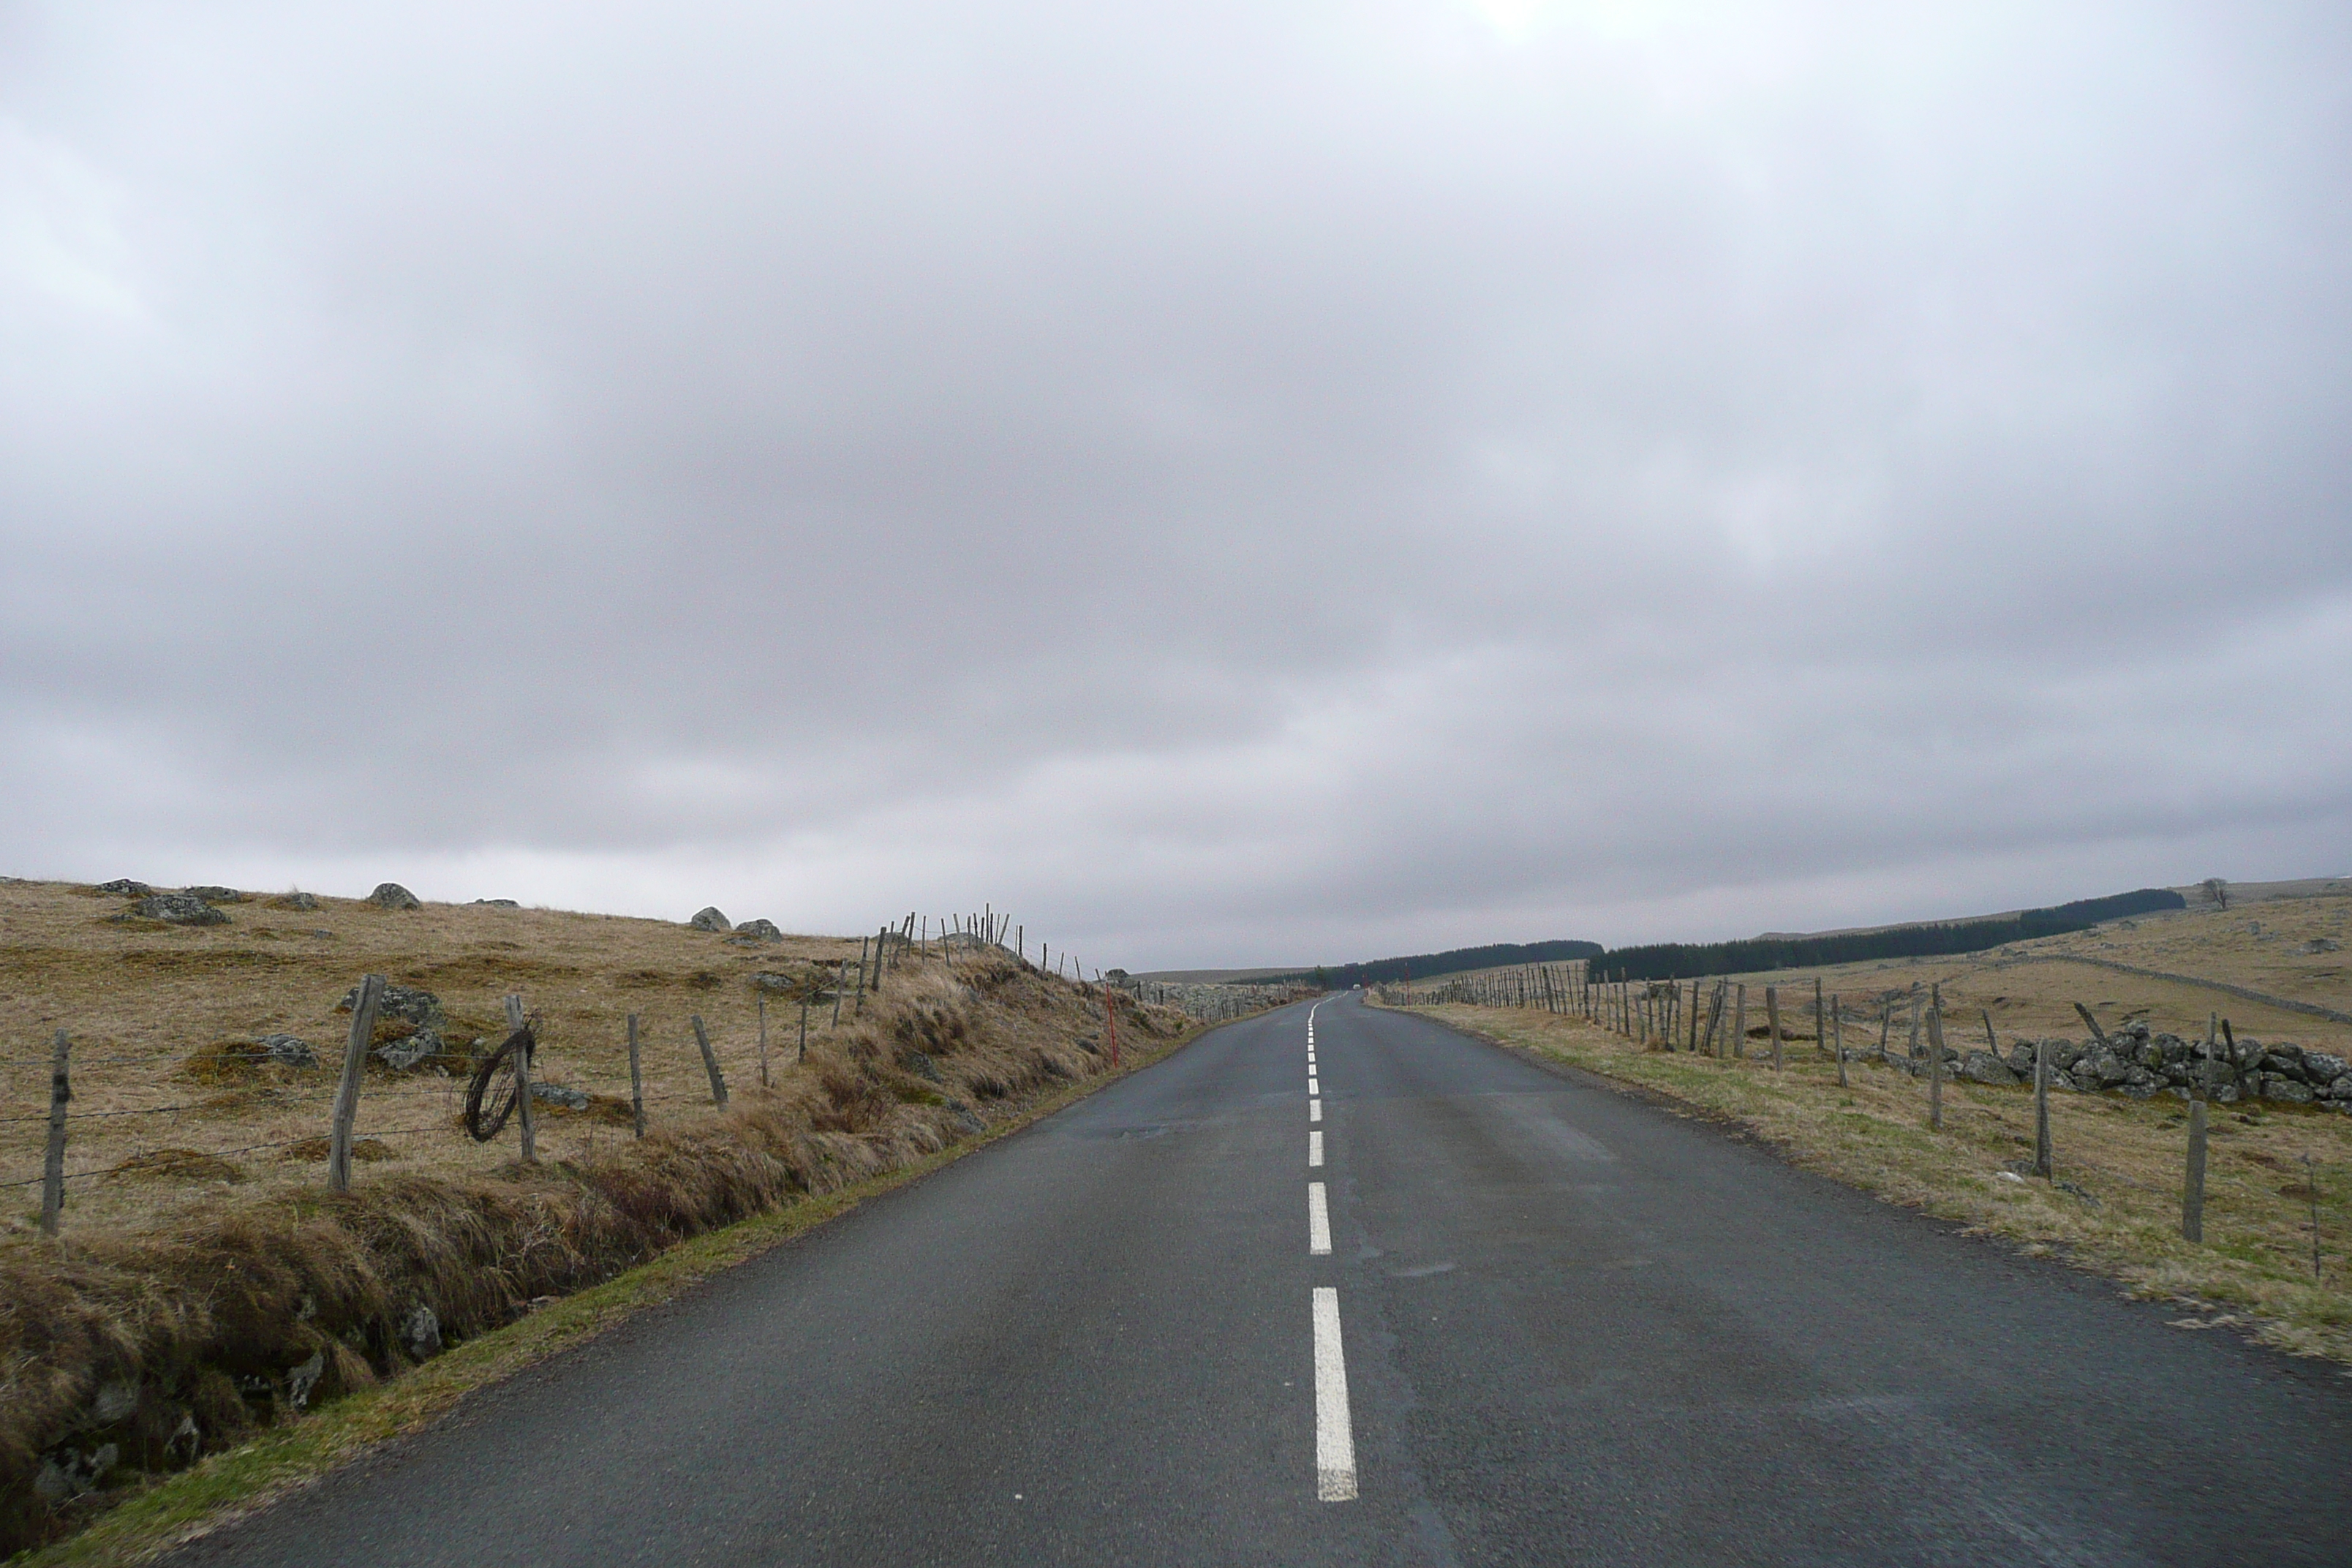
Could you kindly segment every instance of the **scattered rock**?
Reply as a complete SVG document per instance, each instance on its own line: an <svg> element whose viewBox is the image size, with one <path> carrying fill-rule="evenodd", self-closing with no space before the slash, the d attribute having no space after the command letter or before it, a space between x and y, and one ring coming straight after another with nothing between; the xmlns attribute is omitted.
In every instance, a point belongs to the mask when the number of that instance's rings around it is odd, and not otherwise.
<svg viewBox="0 0 2352 1568"><path fill-rule="evenodd" d="M904 1048L898 1055L898 1064L904 1069L932 1083L943 1081L932 1058L920 1050Z"/></svg>
<svg viewBox="0 0 2352 1568"><path fill-rule="evenodd" d="M45 1454L34 1486L37 1493L53 1506L62 1505L97 1488L120 1461L120 1446L110 1442L89 1448L73 1444L64 1445Z"/></svg>
<svg viewBox="0 0 2352 1568"><path fill-rule="evenodd" d="M443 1342L437 1315L428 1304L418 1303L403 1317L398 1330L401 1345L414 1360L423 1362L441 1352Z"/></svg>
<svg viewBox="0 0 2352 1568"><path fill-rule="evenodd" d="M185 895L202 900L209 904L239 903L247 901L247 894L234 889L216 885L197 885L184 888L181 891Z"/></svg>
<svg viewBox="0 0 2352 1568"><path fill-rule="evenodd" d="M139 917L184 925L210 925L229 923L229 917L200 898L186 893L169 892L147 895L134 904L132 912Z"/></svg>
<svg viewBox="0 0 2352 1568"><path fill-rule="evenodd" d="M2312 955L2340 951L2340 943L2329 938L2316 937L2297 946L2293 951L2300 954Z"/></svg>
<svg viewBox="0 0 2352 1568"><path fill-rule="evenodd" d="M319 900L313 895L305 891L294 890L269 900L268 907L272 909L294 911L317 911L320 907Z"/></svg>
<svg viewBox="0 0 2352 1568"><path fill-rule="evenodd" d="M2315 1083L2333 1083L2352 1069L2352 1065L2344 1058L2329 1052L2306 1049L2302 1055L2306 1079Z"/></svg>
<svg viewBox="0 0 2352 1568"><path fill-rule="evenodd" d="M474 905L497 908L512 909L520 907L516 900L499 898L485 898L473 900Z"/></svg>
<svg viewBox="0 0 2352 1568"><path fill-rule="evenodd" d="M397 883L386 882L377 886L368 897L367 901L382 909L394 910L410 910L421 909L421 902L412 892Z"/></svg>
<svg viewBox="0 0 2352 1568"><path fill-rule="evenodd" d="M1999 1057L1989 1051L1969 1050L1958 1068L1958 1076L1980 1083L1993 1085L2013 1085L2019 1081L2019 1075Z"/></svg>
<svg viewBox="0 0 2352 1568"><path fill-rule="evenodd" d="M701 931L718 932L732 932L732 925L719 910L713 906L704 908L690 918L688 923L691 928Z"/></svg>
<svg viewBox="0 0 2352 1568"><path fill-rule="evenodd" d="M591 1096L585 1091L564 1085L534 1081L531 1085L532 1100L561 1109L573 1110L588 1110L592 1105Z"/></svg>
<svg viewBox="0 0 2352 1568"><path fill-rule="evenodd" d="M423 1027L439 1028L446 1022L441 1005L435 994L422 989L394 984L385 986L379 999L377 1020L397 1019ZM357 1005L359 987L353 986L338 1004L333 1011L348 1014Z"/></svg>
<svg viewBox="0 0 2352 1568"><path fill-rule="evenodd" d="M299 1068L315 1068L318 1065L316 1055L310 1044L298 1037L281 1033L264 1036L258 1043L258 1049L270 1064Z"/></svg>
<svg viewBox="0 0 2352 1568"><path fill-rule="evenodd" d="M761 918L740 922L732 928L736 934L750 936L769 941L780 941L784 933L771 921Z"/></svg>
<svg viewBox="0 0 2352 1568"><path fill-rule="evenodd" d="M2266 1100L2305 1104L2311 1103L2315 1097L2310 1087L2298 1079L2277 1074L2264 1073L2261 1077L2260 1096Z"/></svg>
<svg viewBox="0 0 2352 1568"><path fill-rule="evenodd" d="M420 1026L409 1034L376 1047L372 1053L374 1058L394 1072L408 1072L443 1052L446 1043L437 1029L428 1026Z"/></svg>
<svg viewBox="0 0 2352 1568"><path fill-rule="evenodd" d="M148 897L153 890L150 885L131 879L118 879L113 880L97 885L94 890L99 893L139 899Z"/></svg>
<svg viewBox="0 0 2352 1568"><path fill-rule="evenodd" d="M326 1357L324 1349L313 1352L312 1356L290 1370L286 1375L286 1385L289 1402L297 1411L305 1408L325 1369Z"/></svg>

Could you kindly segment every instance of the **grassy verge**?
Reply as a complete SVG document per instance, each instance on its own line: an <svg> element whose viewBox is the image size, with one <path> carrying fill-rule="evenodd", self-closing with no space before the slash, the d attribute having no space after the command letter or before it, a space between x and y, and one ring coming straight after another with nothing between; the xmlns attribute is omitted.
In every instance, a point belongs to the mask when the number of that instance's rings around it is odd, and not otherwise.
<svg viewBox="0 0 2352 1568"><path fill-rule="evenodd" d="M2178 1327L2231 1328L2288 1352L2352 1363L2352 1117L2277 1105L2214 1106L2202 1246L2179 1236L2187 1110L2179 1100L2052 1093L2054 1180L2031 1178L2033 1120L2031 1089L1946 1083L1942 1130L1927 1127L1927 1085L1892 1068L1850 1061L1846 1088L1836 1084L1836 1066L1808 1041L1790 1046L1780 1071L1765 1057L1729 1060L1645 1049L1604 1028L1539 1011L1447 1005L1409 1009L1492 1042L1530 1051L1742 1126L1797 1164L1898 1203L2124 1281L2134 1295L2189 1307ZM2312 1212L2316 1198L2322 1268L2314 1278Z"/></svg>
<svg viewBox="0 0 2352 1568"><path fill-rule="evenodd" d="M68 1539L10 1558L11 1568L83 1568L141 1563L262 1507L387 1439L419 1430L446 1414L467 1394L588 1340L639 1310L670 1300L698 1283L858 1206L862 1203L927 1175L1169 1056L1206 1031L1202 1027L1150 1053L1129 1049L1122 1069L1064 1087L985 1132L894 1170L824 1195L802 1200L680 1244L648 1263L550 1305L510 1325L469 1339L404 1376L353 1394L178 1473L157 1479Z"/></svg>

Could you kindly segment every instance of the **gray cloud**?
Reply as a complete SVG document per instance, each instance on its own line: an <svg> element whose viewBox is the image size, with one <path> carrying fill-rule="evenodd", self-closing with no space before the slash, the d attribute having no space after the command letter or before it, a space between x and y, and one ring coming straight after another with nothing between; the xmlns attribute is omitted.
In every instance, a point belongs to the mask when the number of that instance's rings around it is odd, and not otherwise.
<svg viewBox="0 0 2352 1568"><path fill-rule="evenodd" d="M1264 7L422 8L375 20L261 5L205 13L33 5L0 17L0 856L21 872L373 884L680 914L710 898L812 927L991 900L1108 964L1315 957L1503 937L1701 935L1923 914L2195 878L2337 871L2352 804L2352 533L2347 523L2347 24L2329 8L1990 7L1929 19L1865 6L1391 2L1272 12Z"/></svg>

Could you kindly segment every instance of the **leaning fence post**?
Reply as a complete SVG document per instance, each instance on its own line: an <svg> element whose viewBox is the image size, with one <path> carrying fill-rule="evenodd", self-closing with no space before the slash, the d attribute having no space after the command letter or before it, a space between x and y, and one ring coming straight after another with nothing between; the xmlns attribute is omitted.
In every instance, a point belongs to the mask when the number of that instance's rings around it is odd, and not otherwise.
<svg viewBox="0 0 2352 1568"><path fill-rule="evenodd" d="M384 984L383 975L363 975L354 1006L341 1077L333 1103L327 1184L332 1193L345 1193L349 1190L352 1134L362 1088L363 1068Z"/></svg>
<svg viewBox="0 0 2352 1568"><path fill-rule="evenodd" d="M709 1079L714 1104L722 1108L728 1104L728 1092L717 1058L709 1042L703 1019L699 1015L693 1015L690 1021Z"/></svg>
<svg viewBox="0 0 2352 1568"><path fill-rule="evenodd" d="M2188 1151L2181 1234L2187 1241L2202 1244L2202 1215L2207 1153L2206 1106L2202 1097L2193 1098L2189 1105Z"/></svg>
<svg viewBox="0 0 2352 1568"><path fill-rule="evenodd" d="M64 1194L64 1160L67 1139L68 1107L71 1098L68 1064L69 1044L67 1031L60 1027L54 1035L51 1093L44 1169L40 1226L44 1234L55 1236L58 1229Z"/></svg>
<svg viewBox="0 0 2352 1568"><path fill-rule="evenodd" d="M1769 1026L1772 1043L1772 1065L1776 1071L1784 1067L1780 1016L1777 999L1777 986L1767 986L1765 994Z"/></svg>
<svg viewBox="0 0 2352 1568"><path fill-rule="evenodd" d="M1929 1123L1931 1128L1940 1130L1942 1120L1943 1052L1945 1048L1940 1009L1940 982L1935 987L1927 1017L1927 1029L1929 1040Z"/></svg>
<svg viewBox="0 0 2352 1568"><path fill-rule="evenodd" d="M641 1139L645 1135L646 1124L638 1015L631 1012L627 1016L627 1047L632 1094L633 1121L635 1136Z"/></svg>
<svg viewBox="0 0 2352 1568"><path fill-rule="evenodd" d="M2049 1039L2043 1037L2036 1042L2034 1087L2036 1135L2033 1174L2048 1180L2053 1174L2053 1154L2048 1098L2049 1081Z"/></svg>
<svg viewBox="0 0 2352 1568"><path fill-rule="evenodd" d="M531 1041L518 1048L514 1058L520 1121L520 1155L525 1162L536 1162L535 1116L530 1073ZM528 1026L521 995L510 994L505 997L505 1008L510 1033L522 1031Z"/></svg>

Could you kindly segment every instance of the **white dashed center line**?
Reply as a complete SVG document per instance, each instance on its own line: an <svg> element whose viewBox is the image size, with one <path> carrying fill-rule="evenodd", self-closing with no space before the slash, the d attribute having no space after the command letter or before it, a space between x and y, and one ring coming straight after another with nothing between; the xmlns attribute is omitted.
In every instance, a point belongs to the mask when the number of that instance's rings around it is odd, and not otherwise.
<svg viewBox="0 0 2352 1568"><path fill-rule="evenodd" d="M1307 1164L1311 1168L1320 1168L1323 1164L1323 1133L1318 1131L1311 1131L1309 1134Z"/></svg>
<svg viewBox="0 0 2352 1568"><path fill-rule="evenodd" d="M1310 1234L1310 1256L1328 1256L1331 1251L1330 1233L1325 1184L1321 1182L1312 1182L1308 1187L1308 1212Z"/></svg>
<svg viewBox="0 0 2352 1568"><path fill-rule="evenodd" d="M1319 1099L1310 1100L1310 1122L1319 1122L1322 1119L1322 1108Z"/></svg>
<svg viewBox="0 0 2352 1568"><path fill-rule="evenodd" d="M1318 1497L1322 1501L1348 1501L1359 1496L1340 1323L1336 1288L1319 1287L1313 1289L1312 1307L1316 1399Z"/></svg>

